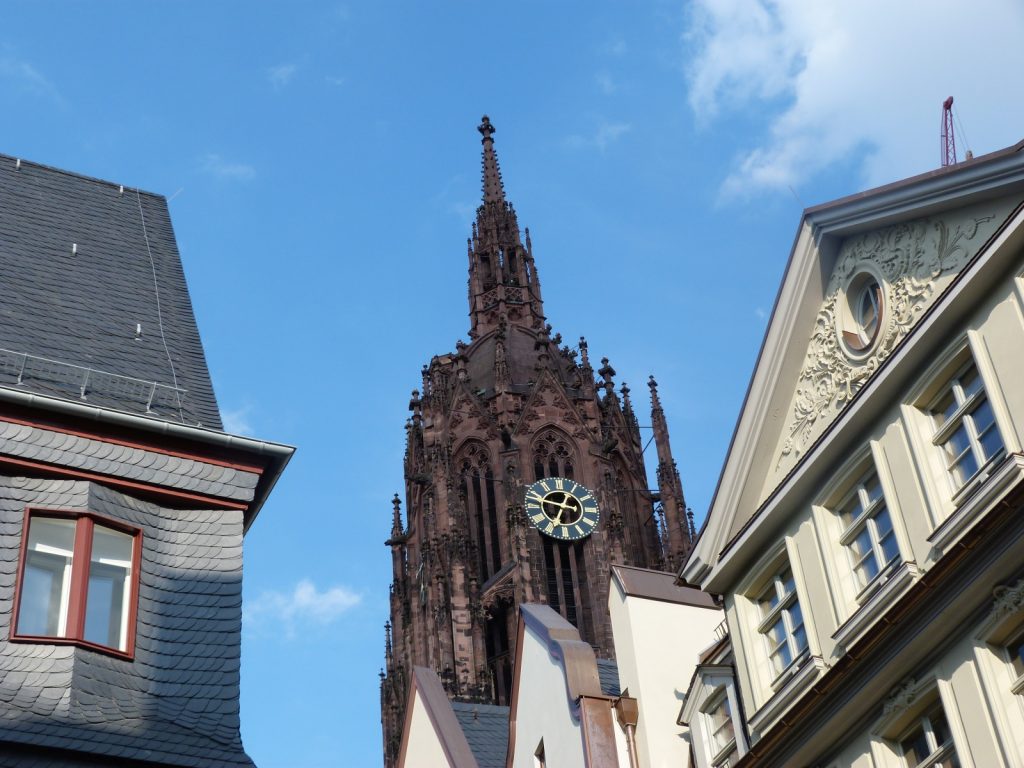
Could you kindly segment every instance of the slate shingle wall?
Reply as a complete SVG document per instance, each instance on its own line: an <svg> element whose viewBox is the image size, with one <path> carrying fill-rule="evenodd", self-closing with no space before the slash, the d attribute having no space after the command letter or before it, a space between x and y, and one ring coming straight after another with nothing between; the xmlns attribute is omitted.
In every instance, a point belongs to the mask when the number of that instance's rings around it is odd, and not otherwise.
<svg viewBox="0 0 1024 768"><path fill-rule="evenodd" d="M241 501L252 501L259 478L257 474L194 460L28 426L0 421L0 454L38 461L175 489Z"/></svg>
<svg viewBox="0 0 1024 768"><path fill-rule="evenodd" d="M143 542L135 657L131 662L73 646L0 642L0 741L79 750L93 754L185 766L251 766L240 743L238 701L242 560L242 512L234 511L168 509L86 481L0 477L0 639L8 636L25 506L84 509L141 527Z"/></svg>
<svg viewBox="0 0 1024 768"><path fill-rule="evenodd" d="M188 390L179 405L174 395L157 399L156 418L221 429L221 421L200 340L165 198L31 163L0 155L0 263L5 267L0 285L0 348ZM146 394L123 380L94 380L85 403L145 414ZM79 401L74 371L34 364L20 386L24 389ZM0 386L16 386L18 359L0 353ZM142 336L136 339L136 326L142 324Z"/></svg>

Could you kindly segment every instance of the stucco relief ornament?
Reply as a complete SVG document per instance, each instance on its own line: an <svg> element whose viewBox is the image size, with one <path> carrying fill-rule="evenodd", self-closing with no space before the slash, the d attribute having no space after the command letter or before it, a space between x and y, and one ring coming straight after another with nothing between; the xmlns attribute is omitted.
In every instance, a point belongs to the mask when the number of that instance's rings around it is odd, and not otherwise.
<svg viewBox="0 0 1024 768"><path fill-rule="evenodd" d="M977 234L980 225L991 220L994 216L981 216L951 226L942 220L919 219L850 238L843 244L826 290L824 302L816 318L804 363L799 376L795 401L779 463L788 456L799 457L824 427L838 415L914 326L935 297L935 282L940 276L960 271L975 250L967 245ZM881 309L878 320L878 327L863 354L858 354L843 343L846 292L862 273L878 274L877 291Z"/></svg>
<svg viewBox="0 0 1024 768"><path fill-rule="evenodd" d="M891 691L883 706L883 714L900 713L904 711L915 701L917 693L916 691L917 685L916 680L912 678L908 678Z"/></svg>
<svg viewBox="0 0 1024 768"><path fill-rule="evenodd" d="M994 603L993 612L996 617L1000 617L1013 614L1024 610L1024 578L1011 586L1007 585L996 586L993 591Z"/></svg>

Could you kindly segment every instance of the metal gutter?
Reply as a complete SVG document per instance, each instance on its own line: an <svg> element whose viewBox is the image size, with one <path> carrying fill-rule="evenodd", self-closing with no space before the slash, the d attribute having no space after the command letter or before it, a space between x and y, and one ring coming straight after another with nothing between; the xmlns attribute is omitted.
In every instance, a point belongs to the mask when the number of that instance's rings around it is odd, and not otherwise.
<svg viewBox="0 0 1024 768"><path fill-rule="evenodd" d="M271 491L296 450L294 446L255 439L200 427L186 425L102 407L83 404L46 395L0 386L0 401L28 408L40 410L111 426L133 429L156 435L200 443L222 450L233 450L270 458L269 471L261 475L256 495L245 516L244 531L248 530Z"/></svg>

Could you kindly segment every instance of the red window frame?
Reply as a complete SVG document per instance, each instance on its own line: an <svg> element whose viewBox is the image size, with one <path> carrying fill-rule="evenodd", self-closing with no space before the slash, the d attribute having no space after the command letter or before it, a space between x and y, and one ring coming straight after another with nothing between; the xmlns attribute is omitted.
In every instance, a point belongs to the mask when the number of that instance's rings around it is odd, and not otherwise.
<svg viewBox="0 0 1024 768"><path fill-rule="evenodd" d="M20 551L9 638L13 642L40 643L55 645L74 645L129 660L134 658L142 545L142 529L90 511L28 507L24 514ZM76 523L65 637L19 634L17 630L28 545L28 532L32 518L74 519ZM131 586L128 604L128 616L125 649L122 650L83 639L92 548L93 530L96 524L131 535L133 539Z"/></svg>

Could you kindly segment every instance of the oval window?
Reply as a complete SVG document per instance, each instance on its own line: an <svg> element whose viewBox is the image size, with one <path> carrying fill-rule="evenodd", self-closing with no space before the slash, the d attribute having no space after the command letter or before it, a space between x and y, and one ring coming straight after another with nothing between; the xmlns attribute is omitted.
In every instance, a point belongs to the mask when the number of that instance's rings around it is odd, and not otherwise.
<svg viewBox="0 0 1024 768"><path fill-rule="evenodd" d="M882 324L884 306L882 285L872 273L863 272L854 277L846 292L846 309L841 336L848 350L855 355L861 355L872 347L877 337Z"/></svg>

